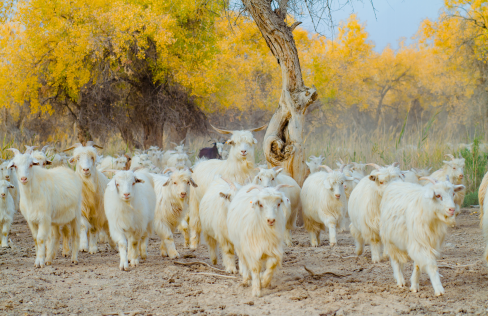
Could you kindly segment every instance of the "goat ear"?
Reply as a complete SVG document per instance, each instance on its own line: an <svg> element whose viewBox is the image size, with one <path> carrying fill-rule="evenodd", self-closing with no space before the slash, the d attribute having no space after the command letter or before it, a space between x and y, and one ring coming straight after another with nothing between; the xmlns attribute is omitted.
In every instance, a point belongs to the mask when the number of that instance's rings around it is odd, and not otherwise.
<svg viewBox="0 0 488 316"><path fill-rule="evenodd" d="M465 186L463 185L455 185L454 188L454 192L458 192L465 189Z"/></svg>
<svg viewBox="0 0 488 316"><path fill-rule="evenodd" d="M311 166L310 167L311 163L309 162L305 162L308 167L310 168Z"/></svg>
<svg viewBox="0 0 488 316"><path fill-rule="evenodd" d="M280 168L276 170L276 176L280 174L283 170L283 168Z"/></svg>
<svg viewBox="0 0 488 316"><path fill-rule="evenodd" d="M13 161L9 161L11 162L7 165L7 169L9 169L15 166L14 162Z"/></svg>
<svg viewBox="0 0 488 316"><path fill-rule="evenodd" d="M135 183L145 183L145 181L141 179L137 178L135 178Z"/></svg>
<svg viewBox="0 0 488 316"><path fill-rule="evenodd" d="M220 197L221 197L229 201L231 200L231 198L230 194L226 194L222 192L219 193Z"/></svg>
<svg viewBox="0 0 488 316"><path fill-rule="evenodd" d="M33 165L38 165L36 166L40 165L40 162L38 160L34 159L33 160Z"/></svg>
<svg viewBox="0 0 488 316"><path fill-rule="evenodd" d="M234 141L233 140L229 140L225 143L231 146L235 145Z"/></svg>
<svg viewBox="0 0 488 316"><path fill-rule="evenodd" d="M52 165L52 161L46 160L45 165Z"/></svg>
<svg viewBox="0 0 488 316"><path fill-rule="evenodd" d="M164 186L168 186L171 181L171 178L167 178L169 179L162 185Z"/></svg>
<svg viewBox="0 0 488 316"><path fill-rule="evenodd" d="M75 157L71 157L68 161L70 164L74 164L76 162L76 158Z"/></svg>
<svg viewBox="0 0 488 316"><path fill-rule="evenodd" d="M370 175L369 178L371 181L376 181L376 176L374 175Z"/></svg>
<svg viewBox="0 0 488 316"><path fill-rule="evenodd" d="M254 144L257 144L258 142L254 137L253 140Z"/></svg>
<svg viewBox="0 0 488 316"><path fill-rule="evenodd" d="M192 186L196 188L197 187L199 186L194 182L195 181L191 178L190 177L190 182Z"/></svg>
<svg viewBox="0 0 488 316"><path fill-rule="evenodd" d="M115 191L116 189L116 183L115 179L113 179L108 183L107 188L110 189L111 191Z"/></svg>
<svg viewBox="0 0 488 316"><path fill-rule="evenodd" d="M325 182L324 180L324 187L327 189L331 189L330 183L326 180Z"/></svg>

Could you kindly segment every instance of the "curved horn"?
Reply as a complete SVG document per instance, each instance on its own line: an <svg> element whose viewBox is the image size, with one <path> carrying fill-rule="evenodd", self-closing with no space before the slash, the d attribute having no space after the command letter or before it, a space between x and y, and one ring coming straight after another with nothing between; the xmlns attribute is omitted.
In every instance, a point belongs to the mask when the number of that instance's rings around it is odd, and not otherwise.
<svg viewBox="0 0 488 316"><path fill-rule="evenodd" d="M456 158L451 154L445 154L444 156L451 158L451 160L454 160Z"/></svg>
<svg viewBox="0 0 488 316"><path fill-rule="evenodd" d="M14 154L14 156L21 154L19 150L15 148L10 148L6 149L9 150L13 152Z"/></svg>
<svg viewBox="0 0 488 316"><path fill-rule="evenodd" d="M356 179L353 177L344 176L346 177L344 178L348 181L353 181Z"/></svg>
<svg viewBox="0 0 488 316"><path fill-rule="evenodd" d="M280 184L274 188L277 190L279 190L283 188L289 187L293 187L292 185L284 184Z"/></svg>
<svg viewBox="0 0 488 316"><path fill-rule="evenodd" d="M227 183L232 190L237 191L237 189L235 185L235 184L224 178L220 178Z"/></svg>
<svg viewBox="0 0 488 316"><path fill-rule="evenodd" d="M395 162L391 165L394 167L399 167L400 165L400 163L399 162Z"/></svg>
<svg viewBox="0 0 488 316"><path fill-rule="evenodd" d="M220 129L216 127L211 124L209 124L211 127L219 133L224 134L233 134L233 131L226 130Z"/></svg>
<svg viewBox="0 0 488 316"><path fill-rule="evenodd" d="M353 165L351 164L345 164L343 163L340 168L340 171L342 174L345 167L349 167Z"/></svg>
<svg viewBox="0 0 488 316"><path fill-rule="evenodd" d="M45 153L47 149L51 148L50 147L49 145L45 145L41 150L42 153Z"/></svg>
<svg viewBox="0 0 488 316"><path fill-rule="evenodd" d="M25 154L32 154L33 150L39 146L31 146L25 145L26 149Z"/></svg>
<svg viewBox="0 0 488 316"><path fill-rule="evenodd" d="M245 192L248 193L253 190L255 189L259 189L257 190L261 191L263 187L259 185L254 185L252 186Z"/></svg>
<svg viewBox="0 0 488 316"><path fill-rule="evenodd" d="M268 123L266 123L266 124L260 127L252 129L249 129L250 132L257 132L265 129L268 125Z"/></svg>
<svg viewBox="0 0 488 316"><path fill-rule="evenodd" d="M374 163L368 163L365 165L371 166L378 170L382 169L381 168L380 166Z"/></svg>
<svg viewBox="0 0 488 316"><path fill-rule="evenodd" d="M80 143L76 143L71 147L70 147L67 149L63 150L63 152L66 152L78 147L82 146L82 144Z"/></svg>
<svg viewBox="0 0 488 316"><path fill-rule="evenodd" d="M94 141L87 141L86 144L87 148L89 146L95 147L94 148L102 149L104 148L94 143Z"/></svg>
<svg viewBox="0 0 488 316"><path fill-rule="evenodd" d="M436 180L430 177L422 177L418 179L421 180L426 180L430 182L435 185L436 184Z"/></svg>
<svg viewBox="0 0 488 316"><path fill-rule="evenodd" d="M181 145L185 142L186 138L186 135L184 139L180 141L180 145Z"/></svg>
<svg viewBox="0 0 488 316"><path fill-rule="evenodd" d="M165 174L168 170L172 172L176 172L177 170L173 167L169 167L165 169L164 168L163 174Z"/></svg>
<svg viewBox="0 0 488 316"><path fill-rule="evenodd" d="M325 165L320 165L319 168L321 167L325 169L326 169L327 172L333 172L333 171L329 166Z"/></svg>
<svg viewBox="0 0 488 316"><path fill-rule="evenodd" d="M339 159L339 163L340 161L341 165L345 165L343 160L340 158Z"/></svg>

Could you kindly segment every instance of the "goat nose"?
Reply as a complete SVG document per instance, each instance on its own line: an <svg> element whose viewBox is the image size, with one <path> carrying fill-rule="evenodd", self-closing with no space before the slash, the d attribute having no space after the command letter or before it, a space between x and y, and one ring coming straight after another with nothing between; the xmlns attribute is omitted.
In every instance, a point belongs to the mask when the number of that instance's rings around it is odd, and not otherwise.
<svg viewBox="0 0 488 316"><path fill-rule="evenodd" d="M247 150L241 150L242 155L243 154L246 154Z"/></svg>
<svg viewBox="0 0 488 316"><path fill-rule="evenodd" d="M21 177L21 181L26 181L27 179L27 177Z"/></svg>
<svg viewBox="0 0 488 316"><path fill-rule="evenodd" d="M129 197L130 193L124 193L125 198L126 197Z"/></svg>
<svg viewBox="0 0 488 316"><path fill-rule="evenodd" d="M273 225L275 223L275 219L267 219L267 221L269 225Z"/></svg>
<svg viewBox="0 0 488 316"><path fill-rule="evenodd" d="M88 172L90 170L88 169L83 168L84 173L85 172Z"/></svg>
<svg viewBox="0 0 488 316"><path fill-rule="evenodd" d="M340 198L342 196L339 194L335 194L336 199L337 198Z"/></svg>
<svg viewBox="0 0 488 316"><path fill-rule="evenodd" d="M5 193L1 193L1 197L5 197L7 195Z"/></svg>
<svg viewBox="0 0 488 316"><path fill-rule="evenodd" d="M184 197L188 194L185 192L183 192L179 194L183 197Z"/></svg>
<svg viewBox="0 0 488 316"><path fill-rule="evenodd" d="M459 178L462 179L463 179L463 175L460 175Z"/></svg>

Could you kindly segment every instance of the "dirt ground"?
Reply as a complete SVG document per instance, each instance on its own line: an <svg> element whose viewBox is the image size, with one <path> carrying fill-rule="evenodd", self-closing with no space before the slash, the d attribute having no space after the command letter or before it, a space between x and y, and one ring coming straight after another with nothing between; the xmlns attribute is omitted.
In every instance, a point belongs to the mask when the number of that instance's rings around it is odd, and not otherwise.
<svg viewBox="0 0 488 316"><path fill-rule="evenodd" d="M94 255L80 253L78 265L71 264L68 258L58 257L52 266L41 269L34 268L34 244L28 227L21 215L17 214L10 234L11 248L0 248L0 315L71 315L253 315L386 315L409 314L417 315L448 314L465 314L488 315L488 269L482 257L484 247L476 209L465 209L458 219L458 226L450 229L439 264L446 295L435 298L429 278L424 272L421 276L419 293L411 293L408 289L412 264L408 264L406 270L407 289L396 288L390 263L386 261L372 265L368 246L363 256L355 257L353 239L347 231L338 235L338 245L332 248L328 245L328 236L323 233L320 247L311 249L308 236L302 227L293 234L294 247L286 249L282 267L277 272L269 289L264 289L262 298L251 298L251 289L240 285L240 278L235 279L202 275L197 273L211 273L226 274L202 265L185 266L177 265L172 260L158 256L159 237L151 237L148 259L128 272L121 272L118 267L119 255L107 245L100 245L101 252ZM203 261L210 263L206 245L201 245L197 251L182 248L183 242L182 235L176 234L176 246L183 258L176 260L182 262ZM337 273L314 277L305 270L304 266L317 275L327 271Z"/></svg>

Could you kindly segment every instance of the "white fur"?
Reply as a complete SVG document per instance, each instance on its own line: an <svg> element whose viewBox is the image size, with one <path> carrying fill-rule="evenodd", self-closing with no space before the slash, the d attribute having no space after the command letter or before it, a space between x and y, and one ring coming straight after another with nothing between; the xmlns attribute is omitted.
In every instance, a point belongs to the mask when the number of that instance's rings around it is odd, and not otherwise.
<svg viewBox="0 0 488 316"><path fill-rule="evenodd" d="M129 170L116 173L108 185L104 195L104 206L109 224L110 235L115 243L117 243L120 255L120 263L119 268L122 270L128 270L128 260L130 260L131 266L134 267L139 264L139 253L143 261L147 256L147 245L150 233L152 232L152 225L156 204L156 196L154 190L154 186L151 175L139 172L133 172Z"/></svg>
<svg viewBox="0 0 488 316"><path fill-rule="evenodd" d="M160 251L162 256L168 256L172 259L180 256L176 250L173 237L173 233L177 227L183 232L185 240L185 246L188 246L189 240L188 224L184 218L188 213L188 198L190 190L190 185L196 185L191 178L191 171L187 169L173 171L167 175L153 175L154 182L154 186L156 194L157 202L154 219L154 228L155 232L161 239Z"/></svg>
<svg viewBox="0 0 488 316"><path fill-rule="evenodd" d="M375 263L380 261L381 241L379 236L380 204L384 190L390 183L401 179L401 171L396 167L383 167L379 170L373 170L369 176L361 179L356 187L352 192L348 204L348 212L351 222L350 227L350 231L355 240L357 255L361 255L363 251L363 247L365 243L370 244L371 248L372 261Z"/></svg>
<svg viewBox="0 0 488 316"><path fill-rule="evenodd" d="M10 188L9 190L14 202L14 207L16 211L20 211L19 205L20 201L20 195L18 191L18 181L15 169L13 168L8 168L10 161L6 161L0 164L0 180L5 180L10 182L14 187L15 188Z"/></svg>
<svg viewBox="0 0 488 316"><path fill-rule="evenodd" d="M194 181L198 184L198 188L191 188L190 197L190 222L191 234L190 247L195 250L199 244L201 229L199 214L199 203L216 175L220 175L229 181L236 182L242 185L255 175L254 165L255 161L254 154L254 146L257 142L250 131L233 131L232 136L228 143L231 147L228 159L224 160L213 159L199 163L194 170L193 175Z"/></svg>
<svg viewBox="0 0 488 316"><path fill-rule="evenodd" d="M287 212L286 221L285 242L288 247L292 247L292 242L291 233L294 228L296 228L296 218L298 213L302 206L300 195L301 189L297 182L291 177L281 173L283 169L281 168L268 169L260 168L259 173L254 178L253 183L261 185L265 187L274 187L280 184L286 184L292 186L283 188L281 190L290 201L291 210Z"/></svg>
<svg viewBox="0 0 488 316"><path fill-rule="evenodd" d="M316 248L320 242L320 233L326 226L329 230L329 242L332 247L337 243L336 232L336 228L345 228L345 215L347 207L347 200L344 188L344 184L346 180L344 174L338 171L334 171L330 173L324 172L317 172L309 176L304 183L301 194L301 198L303 207L303 214L305 227L310 235L311 245Z"/></svg>
<svg viewBox="0 0 488 316"><path fill-rule="evenodd" d="M20 209L30 228L36 245L36 256L35 267L41 267L51 264L55 256L59 241L59 227L69 224L71 229L72 249L71 261L76 264L78 260L79 234L81 211L81 196L82 184L80 180L72 170L64 167L59 167L51 169L45 169L38 166L38 162L29 154L17 153L8 166L16 168L20 195ZM51 243L46 245L49 238Z"/></svg>
<svg viewBox="0 0 488 316"><path fill-rule="evenodd" d="M388 253L398 286L402 287L406 284L403 275L403 267L410 256L414 262L414 268L411 280L411 290L416 293L419 289L419 280L420 270L428 273L437 296L443 294L444 290L440 281L436 258L439 254L447 231L447 226L455 212L455 205L453 200L454 192L464 189L464 185L454 185L447 181L443 181L432 185L422 186L417 184L397 182L390 184L385 190L381 204L380 231L381 238Z"/></svg>
<svg viewBox="0 0 488 316"><path fill-rule="evenodd" d="M109 230L107 218L105 214L103 200L105 190L109 181L105 175L96 168L96 163L98 155L96 149L91 146L79 146L74 149L73 156L70 160L70 164L76 164L76 174L82 182L82 215L85 219L82 223L81 232L80 247L82 251L87 251L91 254L98 252L97 244L99 232L103 230L109 236ZM110 244L114 248L115 244L109 239ZM86 221L90 225L85 225Z"/></svg>
<svg viewBox="0 0 488 316"><path fill-rule="evenodd" d="M237 273L234 256L234 246L229 239L227 225L227 216L229 204L237 192L228 186L230 185L220 178L211 183L207 191L200 202L200 215L202 231L205 240L208 246L211 261L215 266L217 263L217 242L222 251L222 256L223 264L227 272L232 273Z"/></svg>
<svg viewBox="0 0 488 316"><path fill-rule="evenodd" d="M286 224L284 211L282 205L286 199L285 195L272 187L252 190L247 192L253 185L251 184L240 189L229 206L227 221L229 239L233 243L239 259L239 270L243 277L243 283L247 284L252 274L252 296L261 296L261 288L269 287L275 268L282 263L284 233ZM261 271L264 266L266 269L261 277Z"/></svg>
<svg viewBox="0 0 488 316"><path fill-rule="evenodd" d="M0 180L0 224L2 236L1 237L1 247L8 247L8 236L15 212L15 208L13 199L9 191L9 189L13 188L13 185L9 182L5 180Z"/></svg>
<svg viewBox="0 0 488 316"><path fill-rule="evenodd" d="M309 158L310 162L306 162L306 163L309 168L311 174L319 171L320 167L321 164L324 159L322 156L317 157L315 156L310 156Z"/></svg>

